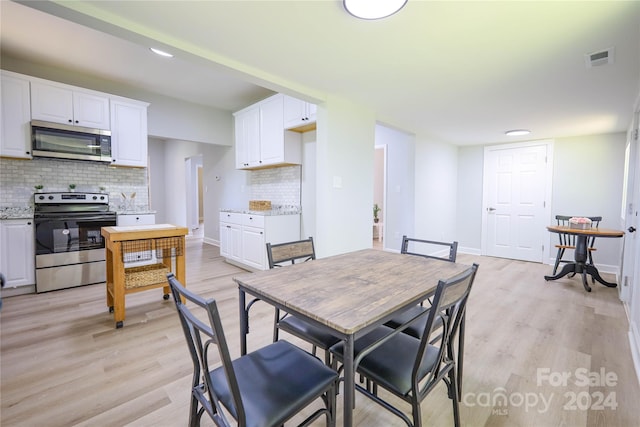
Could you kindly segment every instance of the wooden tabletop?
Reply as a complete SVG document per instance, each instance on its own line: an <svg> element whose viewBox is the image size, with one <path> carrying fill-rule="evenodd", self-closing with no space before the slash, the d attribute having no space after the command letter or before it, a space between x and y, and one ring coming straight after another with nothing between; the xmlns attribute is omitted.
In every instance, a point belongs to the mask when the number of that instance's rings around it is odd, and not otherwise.
<svg viewBox="0 0 640 427"><path fill-rule="evenodd" d="M600 237L621 237L625 234L623 231L610 229L597 228L579 229L575 228L571 228L568 226L559 226L547 226L547 228L550 232L561 233L565 233L579 235L584 235Z"/></svg>
<svg viewBox="0 0 640 427"><path fill-rule="evenodd" d="M279 268L234 277L240 288L255 296L265 298L319 322L342 334L353 334L369 325L376 323L390 314L424 300L435 291L439 279L447 279L469 269L468 265L370 249L358 251Z"/></svg>
<svg viewBox="0 0 640 427"><path fill-rule="evenodd" d="M101 234L106 240L115 242L116 241L138 240L155 238L183 236L188 234L188 230L186 227L182 227L170 224L155 224L151 225L114 226L110 227L102 227Z"/></svg>

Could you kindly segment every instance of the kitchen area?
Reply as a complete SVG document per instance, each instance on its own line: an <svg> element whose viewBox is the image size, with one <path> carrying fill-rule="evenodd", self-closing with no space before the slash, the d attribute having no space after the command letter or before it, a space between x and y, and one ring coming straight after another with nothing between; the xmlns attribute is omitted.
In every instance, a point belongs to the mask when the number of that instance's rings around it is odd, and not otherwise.
<svg viewBox="0 0 640 427"><path fill-rule="evenodd" d="M203 156L201 203L203 207L204 243L220 246L222 256L232 263L247 269L266 269L265 243L295 240L313 232L313 209L302 215L304 204L313 202L313 157L315 153L315 105L277 93L217 122L217 133L228 135L225 140L229 145L200 143L156 137L146 130L147 108L150 122L154 122L153 104L2 70L3 126L0 155L0 268L6 279L3 296L42 292L104 282L104 244L99 231L101 227L161 223L187 224L178 207L186 203L184 160L194 155ZM54 139L62 136L53 124L58 119L60 128L70 127L69 135L85 132L87 123L74 124L74 113L81 119L88 115L73 100L90 94L84 106L104 105L107 110L88 108L93 115L108 117L104 125L97 124L111 140L111 152L100 157L82 158L73 153L46 153L34 143L38 138L36 132L51 125ZM51 116L52 104L58 108L63 97L71 106L72 119ZM100 155L100 138L96 138L93 155ZM175 123L182 124L178 115ZM306 160L310 167L302 167Z"/></svg>

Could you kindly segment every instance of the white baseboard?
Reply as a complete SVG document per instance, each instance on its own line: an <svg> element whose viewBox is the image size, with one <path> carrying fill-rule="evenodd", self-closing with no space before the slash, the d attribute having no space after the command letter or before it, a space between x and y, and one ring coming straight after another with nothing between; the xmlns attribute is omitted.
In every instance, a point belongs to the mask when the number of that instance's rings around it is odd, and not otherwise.
<svg viewBox="0 0 640 427"><path fill-rule="evenodd" d="M463 247L459 246L458 248L458 252L461 253L472 255L476 255L480 256L481 254L481 250L477 248Z"/></svg>
<svg viewBox="0 0 640 427"><path fill-rule="evenodd" d="M629 340L631 352L636 374L639 383L640 385L640 331L638 330L638 326L635 322L631 322L629 330Z"/></svg>
<svg viewBox="0 0 640 427"><path fill-rule="evenodd" d="M596 263L596 267L599 271L600 272L606 273L613 274L617 275L619 272L619 267L618 265L614 265L602 264ZM549 258L546 263L546 264L551 265L553 266L555 262L555 257L551 258ZM561 263L558 269L560 270L564 263Z"/></svg>
<svg viewBox="0 0 640 427"><path fill-rule="evenodd" d="M219 247L220 245L219 241L211 238L204 237L202 242L210 245L217 246Z"/></svg>

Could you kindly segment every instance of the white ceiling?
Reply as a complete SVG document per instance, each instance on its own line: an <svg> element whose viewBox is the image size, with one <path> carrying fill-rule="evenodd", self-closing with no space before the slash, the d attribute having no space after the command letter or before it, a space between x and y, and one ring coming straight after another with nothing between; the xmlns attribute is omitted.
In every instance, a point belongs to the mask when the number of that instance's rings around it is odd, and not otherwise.
<svg viewBox="0 0 640 427"><path fill-rule="evenodd" d="M20 4L0 0L2 55L70 70L201 104L234 111L278 91L318 102L336 95L370 108L381 122L418 135L461 145L492 143L626 131L631 122L634 103L640 92L640 1L468 2L443 2L410 0L402 11L382 21L359 21L345 12L340 0L261 1L78 1L62 3L29 1ZM615 62L609 65L586 68L584 55L615 47ZM504 136L504 130L527 127L533 132L529 137L512 138ZM153 55L147 49L151 44L176 54L170 61Z"/></svg>

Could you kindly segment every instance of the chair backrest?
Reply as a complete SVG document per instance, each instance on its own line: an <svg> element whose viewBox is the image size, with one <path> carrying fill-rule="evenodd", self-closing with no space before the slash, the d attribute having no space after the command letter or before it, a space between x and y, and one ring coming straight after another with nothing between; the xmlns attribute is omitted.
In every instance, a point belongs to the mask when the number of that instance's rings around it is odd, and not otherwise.
<svg viewBox="0 0 640 427"><path fill-rule="evenodd" d="M449 347L453 337L458 333L466 309L466 305L479 265L474 263L470 268L456 276L447 280L440 280L437 286L432 305L425 315L427 318L427 322L413 369L413 385L416 392L424 395L440 380L445 373L455 365L452 355L453 349ZM436 358L431 369L425 372L424 366L429 366L435 351ZM432 357L424 357L429 348L431 353ZM439 316L442 320L442 328L437 320ZM422 383L423 390L419 390ZM445 371L443 367L449 367Z"/></svg>
<svg viewBox="0 0 640 427"><path fill-rule="evenodd" d="M565 246L575 246L576 236L571 234L563 233L557 233L559 237L559 244ZM558 226L569 226L569 220L575 216L557 215L555 217ZM588 218L592 221L592 228L598 228L600 223L602 220L602 216L585 217ZM588 247L593 247L595 240L595 236L588 238Z"/></svg>
<svg viewBox="0 0 640 427"><path fill-rule="evenodd" d="M289 264L294 264L297 262L304 262L316 259L313 238L309 237L308 239L296 241L277 244L273 244L267 243L266 245L269 267L270 268L278 267Z"/></svg>
<svg viewBox="0 0 640 427"><path fill-rule="evenodd" d="M217 347L219 357L221 361L232 397L233 402L240 425L244 425L245 418L245 410L240 395L239 389L222 326L215 299L206 300L186 289L175 277L173 273L168 273L167 278L171 289L193 364L194 370L192 382L192 388L200 387L200 403L217 425L228 425L228 421L224 417L219 399L215 394L210 375L205 375L211 370L209 366L210 348L213 345ZM183 298L195 305L195 309L205 312L210 323L208 324L201 320L201 316L196 316L183 302ZM202 401L206 394L209 402ZM202 376L205 384L200 383Z"/></svg>
<svg viewBox="0 0 640 427"><path fill-rule="evenodd" d="M401 253L405 254L421 256L428 258L441 259L447 260L452 262L456 261L458 241L450 242L433 241L413 238L409 238L405 234L402 239ZM435 247L441 249L436 246L444 246L448 248L448 256L444 257L429 254L429 251Z"/></svg>

